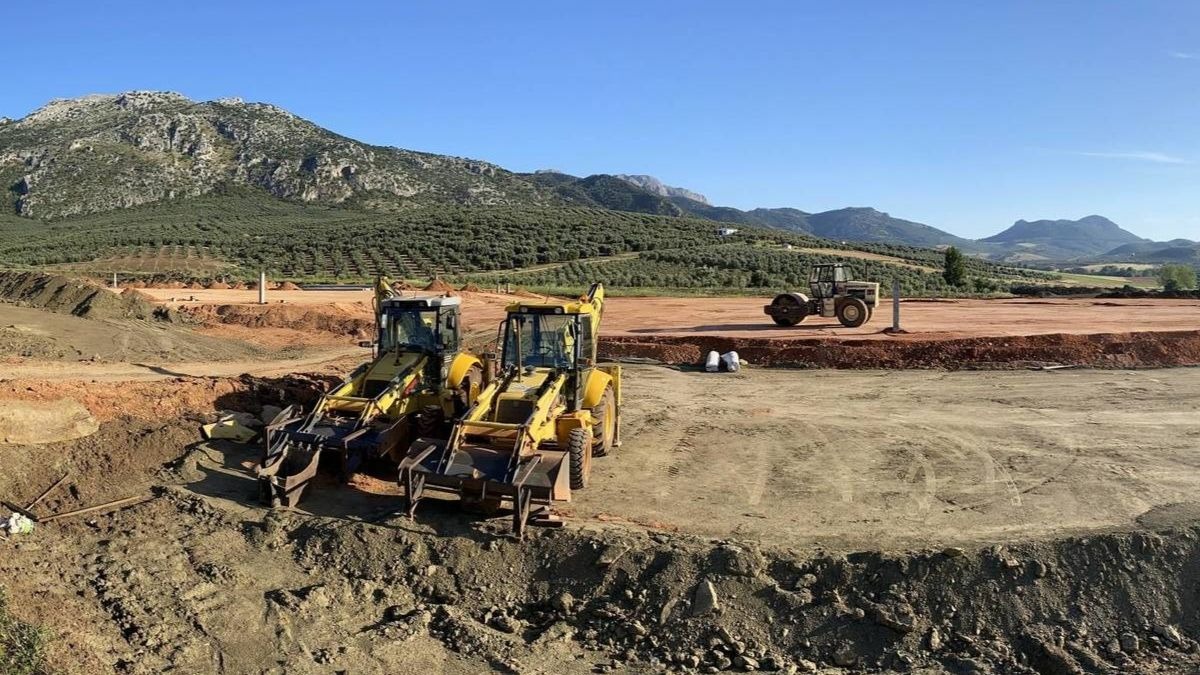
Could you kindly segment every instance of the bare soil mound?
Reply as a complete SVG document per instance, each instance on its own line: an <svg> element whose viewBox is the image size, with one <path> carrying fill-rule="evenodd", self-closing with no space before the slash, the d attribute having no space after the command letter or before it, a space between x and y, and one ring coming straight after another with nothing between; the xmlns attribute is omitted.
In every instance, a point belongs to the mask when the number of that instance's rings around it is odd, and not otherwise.
<svg viewBox="0 0 1200 675"><path fill-rule="evenodd" d="M482 289L477 285L472 283L468 283L464 285L458 290L466 292L480 292Z"/></svg>
<svg viewBox="0 0 1200 675"><path fill-rule="evenodd" d="M301 287L294 283L289 281L285 281L277 284L276 286L276 290L283 290L292 291L301 290Z"/></svg>
<svg viewBox="0 0 1200 675"><path fill-rule="evenodd" d="M937 368L951 370L978 368L1008 368L1055 364L1107 368L1178 366L1200 365L1200 331L1173 331L1108 334L1054 334L930 340L899 338L895 340L825 338L792 340L741 338L714 336L663 336L659 337L617 336L602 339L600 348L601 356L614 359L634 357L653 359L667 364L692 365L701 363L708 351L737 351L740 357L754 365L791 367L882 369L905 368Z"/></svg>
<svg viewBox="0 0 1200 675"><path fill-rule="evenodd" d="M253 328L285 328L310 332L317 331L339 335L360 336L374 331L374 321L368 308L355 304L336 303L328 305L205 305L184 308L185 313L203 322L242 326Z"/></svg>
<svg viewBox="0 0 1200 675"><path fill-rule="evenodd" d="M434 278L430 283L425 286L423 290L433 292L443 293L455 290L452 286L439 278Z"/></svg>
<svg viewBox="0 0 1200 675"><path fill-rule="evenodd" d="M65 277L31 272L0 272L0 299L11 301L22 305L94 319L149 319L165 317L148 297L140 293L118 295L98 285Z"/></svg>
<svg viewBox="0 0 1200 675"><path fill-rule="evenodd" d="M74 439L90 435L98 430L99 426L86 408L75 400L62 399L57 401L46 401L35 403L24 401L0 400L0 443L17 444L41 444Z"/></svg>

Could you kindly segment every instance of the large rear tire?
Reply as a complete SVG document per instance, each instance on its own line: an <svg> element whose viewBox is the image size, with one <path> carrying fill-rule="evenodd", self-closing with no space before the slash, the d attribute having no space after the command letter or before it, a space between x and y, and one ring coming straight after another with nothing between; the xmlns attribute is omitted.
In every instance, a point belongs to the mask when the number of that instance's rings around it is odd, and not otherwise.
<svg viewBox="0 0 1200 675"><path fill-rule="evenodd" d="M610 384L605 390L598 404L591 409L591 414L597 421L593 428L593 435L592 457L603 457L609 454L613 446L616 430L616 416L615 395Z"/></svg>
<svg viewBox="0 0 1200 675"><path fill-rule="evenodd" d="M868 319L870 315L867 304L861 299L854 297L849 297L841 299L836 308L836 314L839 321L843 326L851 328L858 327L864 324Z"/></svg>
<svg viewBox="0 0 1200 675"><path fill-rule="evenodd" d="M582 427L570 431L568 438L568 447L570 479L570 489L575 490L585 489L589 481L593 443L590 430Z"/></svg>
<svg viewBox="0 0 1200 675"><path fill-rule="evenodd" d="M782 315L773 313L772 318L776 325L784 327L791 327L800 323L808 313L808 308L794 294L784 293L775 297L771 304L778 311L783 311Z"/></svg>

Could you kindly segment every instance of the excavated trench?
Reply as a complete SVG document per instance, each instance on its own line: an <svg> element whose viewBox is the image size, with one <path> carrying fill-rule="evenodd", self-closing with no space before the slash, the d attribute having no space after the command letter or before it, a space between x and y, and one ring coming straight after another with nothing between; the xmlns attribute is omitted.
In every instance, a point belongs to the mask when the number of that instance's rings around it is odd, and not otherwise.
<svg viewBox="0 0 1200 675"><path fill-rule="evenodd" d="M632 358L647 359L673 365L700 365L709 351L723 353L736 350L740 357L755 365L776 367L897 369L932 368L949 370L972 369L1006 369L1048 365L1065 365L1096 368L1163 367L1200 365L1200 331L1161 331L1153 332L1079 334L1055 334L942 339L908 335L901 335L886 339L819 338L791 339L740 338L704 335L690 336L607 336L601 343L601 356L617 360Z"/></svg>

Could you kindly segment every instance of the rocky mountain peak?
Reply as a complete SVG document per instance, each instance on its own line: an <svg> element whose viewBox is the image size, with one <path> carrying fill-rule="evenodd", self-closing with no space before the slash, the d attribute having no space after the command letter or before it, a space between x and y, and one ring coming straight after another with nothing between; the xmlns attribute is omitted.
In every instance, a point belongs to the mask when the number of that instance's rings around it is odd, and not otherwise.
<svg viewBox="0 0 1200 675"><path fill-rule="evenodd" d="M708 198L701 194L685 188L675 187L666 185L656 177L645 175L616 174L615 177L625 181L651 193L665 197L678 197L692 200L709 206Z"/></svg>

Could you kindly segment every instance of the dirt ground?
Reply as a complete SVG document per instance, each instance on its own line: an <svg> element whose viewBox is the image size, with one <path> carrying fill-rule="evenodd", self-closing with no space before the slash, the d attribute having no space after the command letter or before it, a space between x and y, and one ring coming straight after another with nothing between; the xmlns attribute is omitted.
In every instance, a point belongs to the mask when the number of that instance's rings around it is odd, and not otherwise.
<svg viewBox="0 0 1200 675"><path fill-rule="evenodd" d="M43 515L136 494L152 498L127 510L42 524L32 534L0 542L0 574L21 616L53 629L52 664L63 672L478 672L482 671L562 673L732 670L951 673L1194 672L1200 622L1193 611L1200 575L1199 424L1190 405L1200 391L1200 370L1009 372L808 372L747 369L735 374L707 374L654 366L629 366L623 447L595 463L592 485L561 511L570 518L563 530L539 530L523 545L506 538L507 517L489 520L446 503L424 503L414 522L395 514L397 498L323 480L297 510L275 513L258 504L249 472L256 448L198 438L197 425L219 409L275 402L283 382L192 378L130 383L10 381L0 388L0 408L29 411L34 400L77 411L81 402L100 427L82 439L74 429L45 444L0 444L0 496L24 504L69 470L68 480L35 510Z"/></svg>
<svg viewBox="0 0 1200 675"><path fill-rule="evenodd" d="M755 369L716 374L627 366L624 443L617 458L597 460L595 481L569 509L580 519L604 519L714 537L736 535L780 544L842 550L991 544L1137 526L1139 519L1185 503L1200 514L1200 420L1194 405L1200 398L1200 368L1120 371L1073 370L1044 372L802 371Z"/></svg>
<svg viewBox="0 0 1200 675"><path fill-rule="evenodd" d="M835 319L809 318L794 328L778 328L761 311L771 298L720 297L716 298L610 297L605 315L605 334L682 336L697 334L780 339L847 337L889 340L1053 334L1081 334L1200 330L1200 300L1116 299L907 300L902 302L901 325L909 334L892 337L880 332L891 325L891 306L885 298L869 323L854 329L843 328ZM273 291L269 297L272 303L311 305L360 303L369 309L370 291ZM197 300L178 305L250 304L257 301L256 291L143 289L146 294L165 302L183 292ZM477 323L494 326L503 316L503 308L516 297L491 293L464 293L464 316Z"/></svg>
<svg viewBox="0 0 1200 675"><path fill-rule="evenodd" d="M394 475L355 476L347 486L326 475L295 510L273 510L258 504L252 473L258 446L200 439L199 426L230 409L258 415L264 406L306 401L367 355L354 345L370 325L369 294L271 291L275 304L259 307L255 291L146 289L186 318L182 323L95 319L0 303L0 499L23 506L64 475L61 485L33 509L41 517L133 495L147 500L125 509L39 523L33 533L0 540L0 579L16 615L52 630L48 663L56 673L395 673L781 672L1063 675L1081 673L1198 673L1200 621L1200 368L1140 368L1200 362L1200 301L972 301L904 303L904 336L879 334L887 316L853 332L830 326L772 327L755 299L612 298L601 349L616 357L645 356L681 367L626 363L622 447L594 463L591 485L559 508L567 524L513 542L507 515L488 518L443 500L425 500L413 521L399 515ZM464 293L464 323L472 336L492 336L510 296ZM691 365L709 348L737 348L753 364L736 373L702 374ZM1043 362L1079 362L1105 369L1027 370ZM833 366L858 370L763 368L761 364Z"/></svg>

